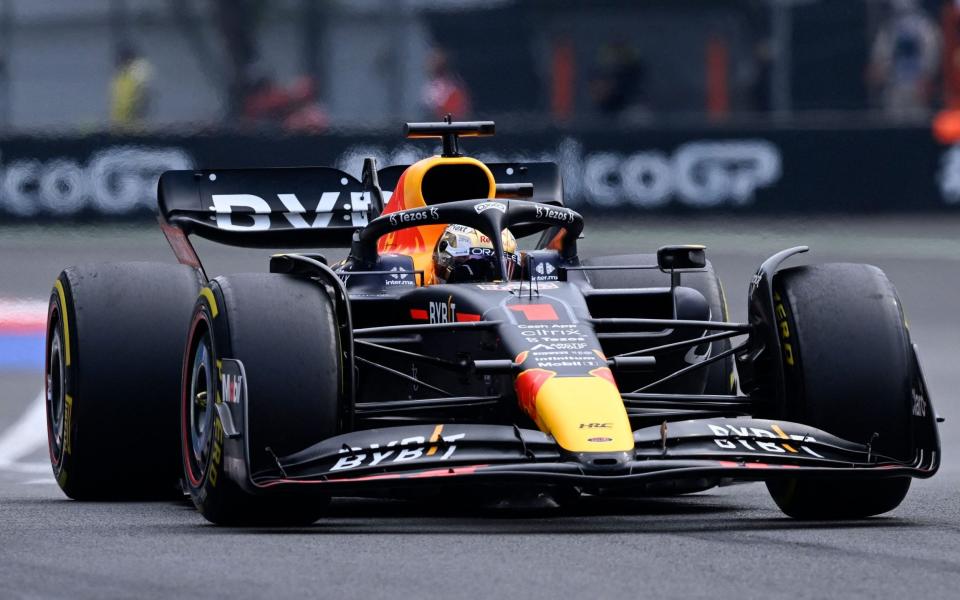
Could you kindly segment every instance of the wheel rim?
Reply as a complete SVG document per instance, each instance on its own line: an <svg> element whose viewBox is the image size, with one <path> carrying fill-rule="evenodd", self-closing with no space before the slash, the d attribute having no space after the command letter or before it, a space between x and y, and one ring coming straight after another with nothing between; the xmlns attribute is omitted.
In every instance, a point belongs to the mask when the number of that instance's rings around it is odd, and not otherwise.
<svg viewBox="0 0 960 600"><path fill-rule="evenodd" d="M48 425L50 429L51 451L55 463L59 463L62 458L65 422L65 375L63 346L59 324L54 329L50 345L48 360L48 370L46 380L46 402Z"/></svg>
<svg viewBox="0 0 960 600"><path fill-rule="evenodd" d="M189 406L188 426L189 430L191 460L198 475L202 475L206 464L213 419L213 414L216 390L215 385L213 361L209 334L205 333L198 342L193 358L190 377L189 395L187 399Z"/></svg>

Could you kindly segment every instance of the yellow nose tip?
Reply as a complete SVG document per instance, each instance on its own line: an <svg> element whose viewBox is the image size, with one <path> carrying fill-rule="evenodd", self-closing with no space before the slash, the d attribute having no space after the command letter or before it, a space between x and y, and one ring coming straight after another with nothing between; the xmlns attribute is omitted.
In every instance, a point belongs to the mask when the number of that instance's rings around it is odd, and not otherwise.
<svg viewBox="0 0 960 600"><path fill-rule="evenodd" d="M617 387L608 379L598 376L553 377L543 383L536 395L536 412L538 424L545 432L551 434L562 448L571 452L621 452L634 450L633 435L625 408Z"/></svg>

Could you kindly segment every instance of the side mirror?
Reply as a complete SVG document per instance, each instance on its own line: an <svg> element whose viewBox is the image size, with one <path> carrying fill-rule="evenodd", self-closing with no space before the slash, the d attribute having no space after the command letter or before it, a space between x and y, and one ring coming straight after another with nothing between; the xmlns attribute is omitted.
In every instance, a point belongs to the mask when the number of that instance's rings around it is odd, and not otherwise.
<svg viewBox="0 0 960 600"><path fill-rule="evenodd" d="M657 264L661 271L666 272L703 269L706 265L705 246L699 245L679 245L677 246L665 246L658 249L657 254Z"/></svg>

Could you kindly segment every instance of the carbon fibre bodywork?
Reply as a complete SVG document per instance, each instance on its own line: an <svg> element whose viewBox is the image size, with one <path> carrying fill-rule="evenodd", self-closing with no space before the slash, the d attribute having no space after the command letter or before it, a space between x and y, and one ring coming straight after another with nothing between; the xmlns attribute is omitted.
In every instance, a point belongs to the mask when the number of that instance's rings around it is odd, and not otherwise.
<svg viewBox="0 0 960 600"><path fill-rule="evenodd" d="M633 449L617 452L573 452L559 445L554 437L536 428L528 415L518 411L508 383L516 367L497 364L499 383L490 383L490 374L470 383L469 366L452 360L449 378L434 381L438 386L464 385L443 402L435 389L410 382L403 399L385 399L386 388L397 394L396 384L389 388L361 375L350 421L356 429L287 456L271 457L244 435L244 397L242 364L224 360L223 373L239 375L236 402L220 405L227 428L224 452L227 473L251 493L267 494L306 489L324 495L385 495L432 485L492 485L506 483L523 488L577 487L584 491L621 488L642 492L680 481L731 479L749 481L803 476L851 478L930 477L938 470L940 458L936 420L921 374L922 408L912 417L915 445L913 460L905 461L872 453L868 440L852 441L801 424L752 418L747 413L776 398L756 396L737 404L730 398L699 392L701 414L629 411ZM495 318L507 316L517 292L469 287L456 291L440 285L434 290L414 287L387 300L407 308L432 301L457 306L451 314L484 314L478 306L483 299L495 306L491 321L453 321L419 342L417 346L487 348L487 353L470 353L481 368L503 354L488 342L499 335L509 338L518 323ZM369 335L409 335L407 325L356 328L356 340L373 339ZM556 298L583 288L567 282L548 285L554 298L533 297L551 307ZM699 394L674 391L656 396L679 407ZM586 301L582 295L573 314L585 317L577 327L593 332ZM653 365L651 380L673 371L676 365ZM702 380L679 382L679 389L702 386ZM702 298L693 297L688 310L702 310ZM625 407L631 406L631 393L622 394ZM704 335L702 328L683 333ZM737 359L752 360L746 351ZM592 431L602 438L603 426ZM457 334L455 345L448 337Z"/></svg>
<svg viewBox="0 0 960 600"><path fill-rule="evenodd" d="M516 487L573 487L587 491L626 487L640 492L678 481L733 479L930 477L941 461L936 418L914 350L912 366L911 456L890 457L873 452L873 439L847 440L801 423L757 418L781 413L786 387L772 282L781 263L806 247L784 250L763 263L750 283L748 322L730 324L711 312L709 297L683 282L687 273L705 271L703 247L663 247L652 264L585 266L578 257L577 240L585 226L580 214L562 206L557 171L540 163L495 165L497 170L536 173L549 189L538 196L515 182L501 189L485 164L456 157L433 157L414 166L380 172L398 187L388 202L372 160L366 163L362 181L330 168L166 173L160 181L161 225L180 262L203 269L186 236L194 234L234 245L304 247L350 245L349 258L332 266L317 254L274 255L269 270L309 280L334 300L344 363L339 434L282 457L272 453L270 440L250 438L246 380L270 375L247 373L239 359L222 358L216 408L223 432L222 460L225 474L249 494L302 493L388 495L402 489L426 486L509 484ZM492 282L437 283L424 266L431 248L427 233L448 224L468 225L490 237L502 271ZM518 279L506 277L500 232L506 228L527 235L542 233L539 244L524 256ZM455 181L467 167L475 170L475 195L424 194L432 169L457 168L438 182ZM661 284L618 288L593 286L591 271L647 271L662 274ZM706 377L706 366L726 362L739 375L718 387ZM410 198L400 198L412 179L418 186ZM446 137L457 128L437 125Z"/></svg>

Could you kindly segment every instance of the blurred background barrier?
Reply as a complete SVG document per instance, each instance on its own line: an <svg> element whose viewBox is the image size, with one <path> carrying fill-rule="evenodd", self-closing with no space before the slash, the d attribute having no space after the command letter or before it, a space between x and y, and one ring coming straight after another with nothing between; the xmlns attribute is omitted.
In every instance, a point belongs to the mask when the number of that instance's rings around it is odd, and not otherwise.
<svg viewBox="0 0 960 600"><path fill-rule="evenodd" d="M144 219L154 210L156 177L166 169L331 164L356 172L364 155L376 155L382 165L411 162L431 149L399 139L400 122L454 117L496 119L500 135L495 140L471 143L467 148L482 158L550 159L562 163L570 205L584 211L675 212L679 211L844 212L957 210L960 201L960 125L960 0L83 0L0 0L0 223L61 219Z"/></svg>
<svg viewBox="0 0 960 600"><path fill-rule="evenodd" d="M504 130L491 140L465 140L466 152L486 161L551 160L561 164L568 205L586 213L640 214L654 212L853 213L960 210L960 147L945 147L934 141L928 129L913 127L864 128L758 127L742 128L609 130ZM0 222L66 219L147 219L156 213L156 181L166 169L334 165L358 176L363 157L374 156L380 165L406 164L435 151L428 142L403 140L397 127L392 135L365 132L275 136L223 132L196 136L153 135L140 137L103 135L51 137L18 136L0 140ZM305 200L308 208L320 198Z"/></svg>

